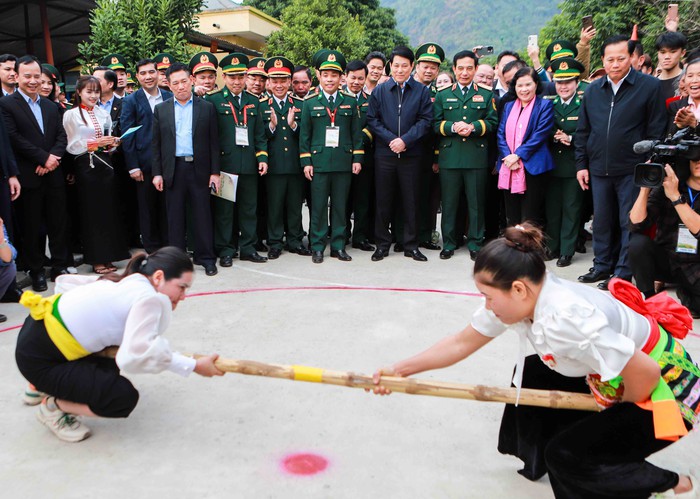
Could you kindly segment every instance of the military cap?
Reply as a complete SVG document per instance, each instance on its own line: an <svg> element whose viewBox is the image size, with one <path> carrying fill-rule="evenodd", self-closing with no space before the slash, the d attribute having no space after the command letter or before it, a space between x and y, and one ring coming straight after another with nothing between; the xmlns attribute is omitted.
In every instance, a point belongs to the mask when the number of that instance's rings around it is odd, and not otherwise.
<svg viewBox="0 0 700 499"><path fill-rule="evenodd" d="M269 78L270 77L291 77L294 70L294 64L284 57L276 56L268 59L264 68Z"/></svg>
<svg viewBox="0 0 700 499"><path fill-rule="evenodd" d="M41 65L43 69L46 69L51 75L54 81L58 82L60 80L60 76L59 72L56 67L47 63L42 63Z"/></svg>
<svg viewBox="0 0 700 499"><path fill-rule="evenodd" d="M342 53L336 50L328 50L320 56L314 56L316 63L316 69L320 71L327 70L333 70L342 73L344 72L346 65L346 60Z"/></svg>
<svg viewBox="0 0 700 499"><path fill-rule="evenodd" d="M319 58L323 58L326 56L330 49L324 48L322 48L315 53L312 58L312 66L315 68L319 67L318 66L318 62Z"/></svg>
<svg viewBox="0 0 700 499"><path fill-rule="evenodd" d="M239 53L232 53L227 56L223 58L220 65L224 74L244 74L247 72L247 68L249 60L245 54Z"/></svg>
<svg viewBox="0 0 700 499"><path fill-rule="evenodd" d="M444 49L437 44L433 43L427 43L422 45L416 50L415 55L415 62L432 62L437 64L441 64L445 57Z"/></svg>
<svg viewBox="0 0 700 499"><path fill-rule="evenodd" d="M266 77L268 76L265 67L266 60L262 57L251 58L248 64L248 74L253 75L257 75Z"/></svg>
<svg viewBox="0 0 700 499"><path fill-rule="evenodd" d="M126 70L126 66L127 66L125 57L122 55L117 53L106 55L101 62L101 66L106 66L113 70Z"/></svg>
<svg viewBox="0 0 700 499"><path fill-rule="evenodd" d="M168 53L158 53L153 59L156 65L156 70L167 70L168 68L175 60L174 56Z"/></svg>
<svg viewBox="0 0 700 499"><path fill-rule="evenodd" d="M193 75L203 71L212 71L216 72L219 64L217 58L212 53L204 51L196 54L191 59L189 63L189 67Z"/></svg>
<svg viewBox="0 0 700 499"><path fill-rule="evenodd" d="M126 73L127 79L126 81L127 85L131 84L135 85L136 83L136 82L133 78L133 73L131 70L127 70Z"/></svg>
<svg viewBox="0 0 700 499"><path fill-rule="evenodd" d="M571 57L563 57L552 61L551 66L553 73L553 80L562 82L578 78L580 78L581 74L585 71L585 67L577 60Z"/></svg>
<svg viewBox="0 0 700 499"><path fill-rule="evenodd" d="M575 45L567 40L556 40L549 44L546 50L546 58L551 61L555 60L562 57L570 57L574 58L578 55L578 51Z"/></svg>

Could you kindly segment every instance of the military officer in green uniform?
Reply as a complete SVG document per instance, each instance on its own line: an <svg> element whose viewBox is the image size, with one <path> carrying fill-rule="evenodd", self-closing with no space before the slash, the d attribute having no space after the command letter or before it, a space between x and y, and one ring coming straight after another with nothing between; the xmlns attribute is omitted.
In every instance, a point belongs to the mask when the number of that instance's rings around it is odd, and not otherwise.
<svg viewBox="0 0 700 499"><path fill-rule="evenodd" d="M553 76L557 94L553 101L555 124L553 131L551 151L556 166L550 175L548 192L546 200L546 232L548 236L548 250L551 257L558 257L557 266L562 267L570 266L578 235L580 215L584 194L577 181L573 142L578 122L578 116L582 99L577 93L580 76L584 70L584 66L572 57L563 57L552 62Z"/></svg>
<svg viewBox="0 0 700 499"><path fill-rule="evenodd" d="M224 267L232 265L232 259L236 252L235 242L237 237L234 222L236 216L240 230L240 259L260 263L268 261L254 250L257 242L256 228L257 218L256 214L258 177L267 174L267 143L262 116L259 109L259 100L244 90L248 59L246 55L234 52L225 57L221 62L225 85L221 90L206 95L206 99L214 105L217 112L218 120L219 139L221 150L221 171L228 173L238 175L238 181L235 206L229 201L218 198L214 200L214 226L215 250L220 258L220 265Z"/></svg>
<svg viewBox="0 0 700 499"><path fill-rule="evenodd" d="M437 159L434 154L440 138L432 132L423 139L430 145L426 147L426 156L422 159L421 170L421 181L419 188L417 215L418 219L418 239L420 247L431 250L439 250L440 248L431 238L436 225L437 211L440 200L440 183L437 171ZM415 53L416 60L414 78L428 87L431 92L431 98L434 103L437 93L437 89L435 84L440 68L445 56L443 48L435 43L427 43L420 46Z"/></svg>
<svg viewBox="0 0 700 499"><path fill-rule="evenodd" d="M489 174L488 155L488 134L495 133L498 122L496 107L492 91L473 82L479 58L471 51L466 50L456 53L453 59L453 70L457 83L438 92L434 104L434 131L440 136L439 149L439 170L442 199L442 231L444 247L440 254L440 259L448 259L452 257L457 246L456 234L459 224L463 226L463 222L457 219L460 192L466 193L469 225L466 243L473 261L484 243L486 182Z"/></svg>
<svg viewBox="0 0 700 499"><path fill-rule="evenodd" d="M268 75L265 69L266 62L265 58L257 57L249 60L246 82L246 90L259 98L264 97L268 97L266 90L266 86Z"/></svg>
<svg viewBox="0 0 700 499"><path fill-rule="evenodd" d="M331 257L347 262L352 259L345 251L346 220L345 216L352 174L360 174L364 151L362 147L362 135L356 99L353 95L340 90L340 78L346 66L345 57L338 51L328 50L322 58L316 58L320 78L317 92L307 96L304 102L300 127L300 157L306 178L311 181L312 206L310 232L312 259L314 263L322 263L328 229L328 198L331 204Z"/></svg>
<svg viewBox="0 0 700 499"><path fill-rule="evenodd" d="M355 60L348 63L345 70L346 80L345 90L354 95L357 103L360 116L360 126L363 133L362 137L363 141L364 159L361 172L352 177L351 191L346 219L347 223L347 235L350 236L350 214L353 214L354 222L352 226L352 247L365 251L374 251L375 247L369 241L370 236L374 234L374 200L375 196L374 187L374 173L372 147L372 135L366 125L369 95L363 90L368 72L366 64L360 60Z"/></svg>
<svg viewBox="0 0 700 499"><path fill-rule="evenodd" d="M166 75L166 71L175 60L174 56L168 53L160 53L153 57L159 76L158 81L158 87L162 90L169 91L169 86L168 81Z"/></svg>
<svg viewBox="0 0 700 499"><path fill-rule="evenodd" d="M126 82L127 78L126 69L128 65L126 59L123 55L116 53L110 54L104 57L100 65L103 66L108 67L116 73L118 79L116 88L114 90L114 94L117 98L121 98L125 97Z"/></svg>
<svg viewBox="0 0 700 499"><path fill-rule="evenodd" d="M197 96L202 96L216 89L216 82L218 65L218 60L214 54L205 51L195 54L190 60L189 65L194 81L194 86L193 91Z"/></svg>
<svg viewBox="0 0 700 499"><path fill-rule="evenodd" d="M294 66L287 58L277 56L269 58L265 64L265 70L268 75L272 96L261 99L260 108L268 141L269 165L267 179L267 226L269 250L268 259L277 259L284 248L285 222L287 227L286 242L290 252L309 257L310 252L303 244L302 212L304 177L299 158L299 126L303 101L289 94Z"/></svg>
<svg viewBox="0 0 700 499"><path fill-rule="evenodd" d="M564 58L576 59L578 55L578 50L575 44L567 40L561 39L552 42L548 45L545 53L551 70L553 73L553 63L559 59ZM590 82L587 80L579 78L576 92L579 97L582 97L585 90ZM583 66L581 62L577 60L577 62Z"/></svg>

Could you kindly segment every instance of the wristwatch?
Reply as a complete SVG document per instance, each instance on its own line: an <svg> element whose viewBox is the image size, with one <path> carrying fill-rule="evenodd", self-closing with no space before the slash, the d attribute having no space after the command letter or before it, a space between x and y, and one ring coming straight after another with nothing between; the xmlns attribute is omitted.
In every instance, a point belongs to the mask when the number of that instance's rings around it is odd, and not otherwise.
<svg viewBox="0 0 700 499"><path fill-rule="evenodd" d="M674 201L672 201L671 205L674 207L680 204L682 204L686 203L686 201L685 197L681 194L678 199L677 199Z"/></svg>

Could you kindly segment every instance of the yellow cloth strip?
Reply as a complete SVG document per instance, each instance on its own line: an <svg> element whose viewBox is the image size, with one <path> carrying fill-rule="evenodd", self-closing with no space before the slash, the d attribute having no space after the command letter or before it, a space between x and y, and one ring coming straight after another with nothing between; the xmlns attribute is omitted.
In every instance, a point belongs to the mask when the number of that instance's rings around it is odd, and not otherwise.
<svg viewBox="0 0 700 499"><path fill-rule="evenodd" d="M36 321L43 320L48 334L52 341L65 357L70 361L85 357L90 354L70 333L53 314L53 310L54 302L62 295L58 294L45 298L30 291L25 291L20 299L20 303L29 309L31 317Z"/></svg>
<svg viewBox="0 0 700 499"><path fill-rule="evenodd" d="M292 367L294 374L294 380L302 381L315 382L322 382L323 372L322 368L317 368L306 366L293 365Z"/></svg>
<svg viewBox="0 0 700 499"><path fill-rule="evenodd" d="M364 154L364 150L353 150L353 154L356 155L362 155Z"/></svg>
<svg viewBox="0 0 700 499"><path fill-rule="evenodd" d="M478 120L478 122L481 126L482 130L481 131L480 137L481 136L485 135L486 131L486 125L484 120Z"/></svg>
<svg viewBox="0 0 700 499"><path fill-rule="evenodd" d="M367 137L371 140L373 140L373 137L370 131L366 128L365 127L362 131L364 132Z"/></svg>
<svg viewBox="0 0 700 499"><path fill-rule="evenodd" d="M447 136L447 135L444 129L446 122L447 121L442 121L439 128L440 132L443 136Z"/></svg>
<svg viewBox="0 0 700 499"><path fill-rule="evenodd" d="M300 156L300 158L305 158L309 157L309 158L311 157L311 153L301 153Z"/></svg>
<svg viewBox="0 0 700 499"><path fill-rule="evenodd" d="M263 151L261 151L256 153L256 157L262 156L262 155L266 156L268 155L267 152Z"/></svg>

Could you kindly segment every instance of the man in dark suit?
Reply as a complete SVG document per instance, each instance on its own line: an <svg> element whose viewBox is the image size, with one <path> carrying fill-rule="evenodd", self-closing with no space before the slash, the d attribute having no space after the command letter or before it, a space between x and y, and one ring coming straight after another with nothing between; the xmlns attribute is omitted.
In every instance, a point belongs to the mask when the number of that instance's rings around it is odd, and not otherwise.
<svg viewBox="0 0 700 499"><path fill-rule="evenodd" d="M121 101L122 105L120 121L122 133L135 126L142 126L139 130L124 138L122 145L127 170L136 187L140 233L145 250L150 253L168 244L167 221L165 206L165 196L154 187L152 180L152 129L154 109L156 105L172 97L172 93L158 88L159 75L155 62L150 59L143 59L136 64L136 75L141 88Z"/></svg>
<svg viewBox="0 0 700 499"><path fill-rule="evenodd" d="M192 94L193 80L188 66L175 62L167 70L168 81L174 97L156 106L153 119L153 154L152 163L153 183L157 190L165 192L168 223L169 244L185 249L186 220L185 205L189 201L193 214L195 262L204 266L207 276L217 275L214 250L210 195L210 187L218 191L220 182L220 154L216 113L213 105Z"/></svg>
<svg viewBox="0 0 700 499"><path fill-rule="evenodd" d="M65 177L60 161L65 152L67 141L57 105L49 100L38 95L42 70L39 62L34 56L24 56L17 61L16 68L18 75L18 92L0 99L0 103L11 144L21 174L23 193L20 199L23 218L22 237L23 258L29 270L34 290L43 291L47 289L46 279L43 268L46 244L44 226L49 237L49 247L51 255L51 280L65 273L70 260L67 242L67 230Z"/></svg>
<svg viewBox="0 0 700 499"><path fill-rule="evenodd" d="M372 257L372 261L378 261L387 256L391 240L389 225L392 215L396 185L399 187L403 206L404 228L403 239L405 256L421 262L428 259L418 250L416 207L419 189L421 159L425 157L425 136L431 133L433 110L430 89L411 77L414 59L414 53L406 47L396 47L390 57L392 78L384 84L375 88L370 97L367 124L374 138L375 145L376 211L375 231L377 248Z"/></svg>

